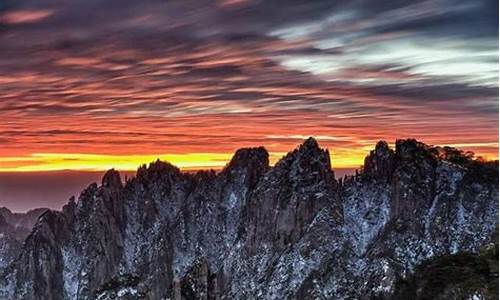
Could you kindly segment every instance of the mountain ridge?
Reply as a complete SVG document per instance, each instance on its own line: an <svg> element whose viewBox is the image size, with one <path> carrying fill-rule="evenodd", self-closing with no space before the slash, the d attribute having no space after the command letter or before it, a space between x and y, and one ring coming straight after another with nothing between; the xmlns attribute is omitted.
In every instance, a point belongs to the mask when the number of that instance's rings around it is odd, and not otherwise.
<svg viewBox="0 0 500 300"><path fill-rule="evenodd" d="M0 298L62 299L229 299L334 299L390 297L397 279L410 273L417 264L434 255L459 251L474 251L487 243L496 225L498 188L486 163L476 161L468 154L452 148L433 147L410 139L396 141L395 151L382 141L369 153L359 174L336 181L331 165L328 150L321 149L316 140L310 138L271 167L267 151L263 147L239 149L221 172L205 171L185 173L169 163L158 161L139 167L136 176L123 182L115 169L104 173L101 185L91 184L80 195L78 201L72 198L61 212L49 211L43 213L20 250L21 254L1 270Z"/></svg>

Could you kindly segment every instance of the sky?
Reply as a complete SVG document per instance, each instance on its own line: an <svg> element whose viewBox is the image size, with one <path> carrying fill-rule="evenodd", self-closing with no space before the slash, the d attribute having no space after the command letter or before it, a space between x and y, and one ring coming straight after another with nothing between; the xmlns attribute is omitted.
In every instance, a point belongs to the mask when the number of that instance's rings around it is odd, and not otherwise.
<svg viewBox="0 0 500 300"><path fill-rule="evenodd" d="M357 0L351 1L245 0L193 1L141 0L0 0L0 173L25 173L27 183L34 173L50 171L61 174L60 170L99 171L111 168L134 170L139 165L159 158L170 161L184 169L221 168L238 148L263 145L269 150L273 162L309 136L315 136L322 146L330 149L333 167L355 169L378 140L393 142L398 138L416 138L428 144L456 146L490 159L498 159L498 1L490 0ZM6 197L0 182L0 207ZM9 194L9 201L17 201L17 196Z"/></svg>

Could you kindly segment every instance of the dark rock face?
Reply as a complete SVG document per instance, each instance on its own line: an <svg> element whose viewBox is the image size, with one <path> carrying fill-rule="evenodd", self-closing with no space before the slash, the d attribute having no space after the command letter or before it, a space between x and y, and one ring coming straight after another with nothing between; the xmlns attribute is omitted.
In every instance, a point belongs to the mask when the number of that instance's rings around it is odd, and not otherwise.
<svg viewBox="0 0 500 300"><path fill-rule="evenodd" d="M39 208L31 210L25 213L12 213L9 209L5 207L0 207L0 214L2 218L12 227L14 231L10 231L11 233L14 232L14 237L21 242L25 239L30 232L34 225L38 219L44 212L48 210L47 208Z"/></svg>
<svg viewBox="0 0 500 300"><path fill-rule="evenodd" d="M186 299L201 300L211 300L219 298L216 274L211 273L208 261L203 258L199 258L194 262L192 267L184 276L181 280L179 287L179 291L175 290L174 293L176 296L174 300Z"/></svg>
<svg viewBox="0 0 500 300"><path fill-rule="evenodd" d="M334 175L331 169L329 153L319 148L317 142L309 138L303 145L283 158L272 170L265 175L264 180L259 183L255 189L246 210L246 218L243 229L246 233L246 242L250 253L254 253L263 246L273 247L278 251L295 242L302 236L305 229L321 209L328 206L337 217L340 224L342 220L342 207L336 193L337 189Z"/></svg>
<svg viewBox="0 0 500 300"><path fill-rule="evenodd" d="M47 209L42 208L31 210L25 213L14 213L3 206L0 210L0 273L14 261L21 251L23 242L30 233L33 226L41 214L42 215Z"/></svg>
<svg viewBox="0 0 500 300"><path fill-rule="evenodd" d="M388 144L384 141L379 141L376 145L375 149L371 151L365 159L363 170L363 174L373 179L385 182L391 180L395 165L395 155L393 150L389 148Z"/></svg>
<svg viewBox="0 0 500 300"><path fill-rule="evenodd" d="M431 201L435 191L435 186L436 170L438 159L429 151L428 146L413 140L396 140L396 155L397 165L394 172L392 183L394 192L391 205L391 217L406 218L411 219L420 213L429 209L432 204Z"/></svg>
<svg viewBox="0 0 500 300"><path fill-rule="evenodd" d="M13 227L0 216L0 241L15 241L1 244L0 258L4 265L0 270L0 299L321 299L351 299L392 298L396 282L413 274L415 267L433 256L475 250L489 243L497 227L498 165L474 161L451 148L439 149L411 140L397 140L395 152L383 141L367 156L361 175L347 178L342 183L335 180L328 151L321 149L312 137L271 167L265 148L240 149L221 172L201 171L195 174L184 173L174 166L160 161L139 168L137 176L123 183L118 172L111 170L104 175L101 185L93 184L83 191L78 200L72 198L61 212L47 211L40 218L23 244L10 236Z"/></svg>
<svg viewBox="0 0 500 300"><path fill-rule="evenodd" d="M34 251L22 251L20 256L15 263L18 266L16 275L17 279L16 294L20 296L24 299L63 299L64 292L62 276L64 267L62 257L61 246L65 240L69 238L69 230L68 225L64 217L61 213L48 210L42 215L32 232L28 237L24 245L24 250L29 249ZM26 288L28 283L33 283L32 289Z"/></svg>
<svg viewBox="0 0 500 300"><path fill-rule="evenodd" d="M18 254L22 246L22 242L17 239L17 231L15 227L8 223L2 214L0 214L0 271L1 271L10 265L14 261Z"/></svg>

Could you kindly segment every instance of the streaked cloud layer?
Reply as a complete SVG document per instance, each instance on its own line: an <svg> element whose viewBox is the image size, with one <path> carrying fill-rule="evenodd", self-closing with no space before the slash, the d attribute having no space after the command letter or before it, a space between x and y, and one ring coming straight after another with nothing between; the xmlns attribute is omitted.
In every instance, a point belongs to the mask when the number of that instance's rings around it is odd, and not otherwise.
<svg viewBox="0 0 500 300"><path fill-rule="evenodd" d="M309 135L317 136L322 145L331 149L334 167L350 167L360 165L363 157L377 140L414 137L435 145L452 144L490 158L498 157L498 1L427 0L423 1L239 1L79 0L63 1L0 1L0 170L15 171L69 169L97 169L118 166L126 169L153 157L169 158L185 168L222 166L236 148L263 145L277 157Z"/></svg>

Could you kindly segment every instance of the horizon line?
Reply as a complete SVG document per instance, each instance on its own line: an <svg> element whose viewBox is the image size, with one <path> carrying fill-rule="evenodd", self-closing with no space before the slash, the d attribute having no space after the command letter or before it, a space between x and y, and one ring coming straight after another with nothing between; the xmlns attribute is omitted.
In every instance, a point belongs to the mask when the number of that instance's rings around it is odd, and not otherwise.
<svg viewBox="0 0 500 300"><path fill-rule="evenodd" d="M231 160L239 149L252 148L257 147L243 147L230 152L200 152L152 154L116 154L40 152L17 156L6 156L0 157L0 173L24 173L69 171L92 172L102 172L112 169L125 172L133 172L138 170L141 166L150 164L158 160L168 162L183 171L192 172L203 170L222 170ZM376 144L353 149L346 154L339 151L330 151L330 147L319 147L329 151L332 169L358 169L362 167L365 158L375 146ZM300 143L288 152L270 152L264 147L269 156L269 165L273 166L288 153L299 147ZM487 161L498 161L498 153L492 154L480 153L475 155L476 159L480 157ZM459 148L468 145L464 144L451 144L450 147ZM431 147L445 147L448 145L435 145L425 144ZM488 143L488 146L494 146L498 147L498 143ZM394 149L395 142L389 144Z"/></svg>

